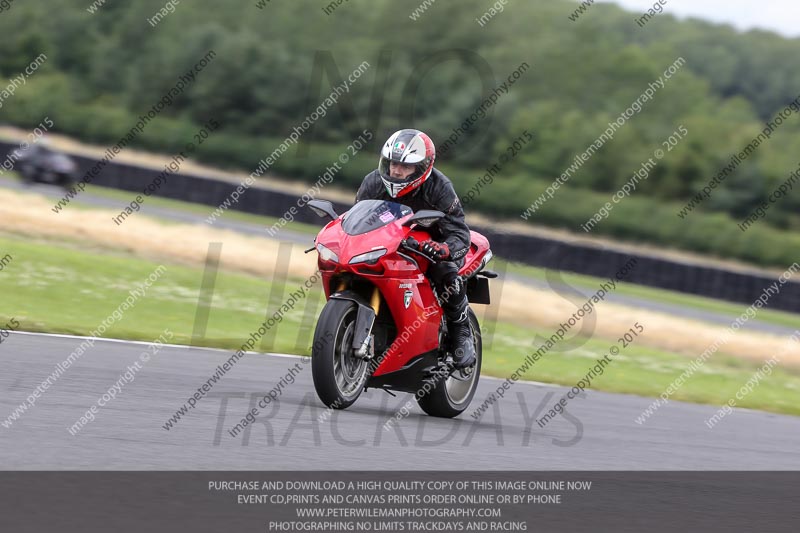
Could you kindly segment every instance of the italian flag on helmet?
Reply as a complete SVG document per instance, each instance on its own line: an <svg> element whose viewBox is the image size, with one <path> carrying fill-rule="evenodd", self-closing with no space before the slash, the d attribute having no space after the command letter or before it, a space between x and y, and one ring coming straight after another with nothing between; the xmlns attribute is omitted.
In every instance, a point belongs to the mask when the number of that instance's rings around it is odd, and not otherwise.
<svg viewBox="0 0 800 533"><path fill-rule="evenodd" d="M382 148L378 169L381 178L388 192L393 199L407 194L421 186L432 172L435 156L435 148L431 139L423 132L413 129L402 129L391 135ZM390 162L416 165L414 172L406 178L400 179L392 178L390 174Z"/></svg>

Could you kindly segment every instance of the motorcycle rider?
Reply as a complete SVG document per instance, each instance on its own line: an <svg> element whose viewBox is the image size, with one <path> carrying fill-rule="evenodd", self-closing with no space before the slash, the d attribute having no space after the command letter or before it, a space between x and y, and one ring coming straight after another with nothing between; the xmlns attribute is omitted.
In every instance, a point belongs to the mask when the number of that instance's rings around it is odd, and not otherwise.
<svg viewBox="0 0 800 533"><path fill-rule="evenodd" d="M426 273L440 297L450 336L455 368L465 368L471 366L476 360L472 334L467 315L468 304L465 284L457 272L463 265L470 243L470 232L465 220L462 206L450 179L434 167L435 147L428 135L416 129L402 129L391 135L381 149L378 168L365 176L356 196L356 201L371 199L390 201L406 205L416 212L425 209L439 210L446 215L428 230L433 238L420 243L420 250L439 260L431 263Z"/></svg>

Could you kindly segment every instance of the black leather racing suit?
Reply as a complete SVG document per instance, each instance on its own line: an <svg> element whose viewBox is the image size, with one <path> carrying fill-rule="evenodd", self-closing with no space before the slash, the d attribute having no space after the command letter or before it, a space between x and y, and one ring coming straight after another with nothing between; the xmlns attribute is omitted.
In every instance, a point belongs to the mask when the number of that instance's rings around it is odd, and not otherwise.
<svg viewBox="0 0 800 533"><path fill-rule="evenodd" d="M406 205L416 212L425 209L439 210L446 215L428 230L434 240L446 243L450 252L450 259L430 264L426 274L433 284L438 294L442 296L442 306L448 322L459 322L466 318L467 302L466 289L458 274L470 246L470 234L461 204L450 179L434 168L426 181L419 187L410 193L393 199L384 186L377 169L365 177L356 195L356 201L371 199L390 201Z"/></svg>

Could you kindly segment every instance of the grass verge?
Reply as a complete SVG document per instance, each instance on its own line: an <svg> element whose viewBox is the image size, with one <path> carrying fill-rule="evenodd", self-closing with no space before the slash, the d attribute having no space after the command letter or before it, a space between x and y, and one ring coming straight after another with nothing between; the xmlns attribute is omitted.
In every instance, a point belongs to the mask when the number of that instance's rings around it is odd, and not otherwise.
<svg viewBox="0 0 800 533"><path fill-rule="evenodd" d="M87 335L115 312L131 291L155 271L159 264L124 253L82 249L76 244L34 241L9 235L0 237L0 257L11 256L0 272L0 290L4 296L0 319L4 323L12 317L19 321L23 330ZM139 300L108 328L104 336L149 341L158 337L166 328L174 333L174 343L189 344L193 333L203 269L165 263L166 270ZM265 318L267 310L276 311L285 298L277 298L267 307L273 284L257 277L222 271L218 274L203 345L227 349L237 349ZM619 354L603 375L591 382L594 389L656 397L688 367L689 360L683 356L639 346L635 343ZM734 395L758 368L758 364L721 354L712 358L673 395L672 399L721 405ZM486 344L484 374L502 377L510 375L534 348L533 341L537 335L547 336L552 332L501 323L483 323ZM608 340L588 338L580 348L547 354L523 378L573 386L611 346ZM257 350L309 354L315 320L323 304L322 291L316 290L307 298L311 308L307 311L305 301L283 318ZM740 402L739 406L782 413L800 415L800 370L778 366L762 385ZM285 294L298 289L303 279L293 277L286 283Z"/></svg>

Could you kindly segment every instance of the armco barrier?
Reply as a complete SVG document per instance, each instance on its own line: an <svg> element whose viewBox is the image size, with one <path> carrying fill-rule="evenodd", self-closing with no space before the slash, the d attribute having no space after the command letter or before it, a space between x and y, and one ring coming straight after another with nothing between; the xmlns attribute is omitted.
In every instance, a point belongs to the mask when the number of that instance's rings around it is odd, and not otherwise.
<svg viewBox="0 0 800 533"><path fill-rule="evenodd" d="M752 272L739 272L718 267L695 264L586 244L577 244L550 238L502 232L486 227L472 226L488 238L496 255L510 260L532 265L600 277L611 277L631 257L637 257L638 263L626 279L633 283L751 305L766 287L774 283L778 277ZM235 190L239 183L196 175L178 174L171 177L154 195L210 206L209 214ZM239 211L276 217L282 216L289 207L296 204L298 198L292 194L255 185L247 191L232 208ZM94 184L138 193L160 173L161 169L152 169L112 162L93 180ZM769 308L800 313L800 283L793 281L783 286L780 293L770 298ZM309 210L303 209L294 218L298 221L316 224L320 220ZM95 164L95 159L75 155L81 175ZM14 146L0 141L0 153L3 159ZM351 206L334 201L337 212L342 212Z"/></svg>

